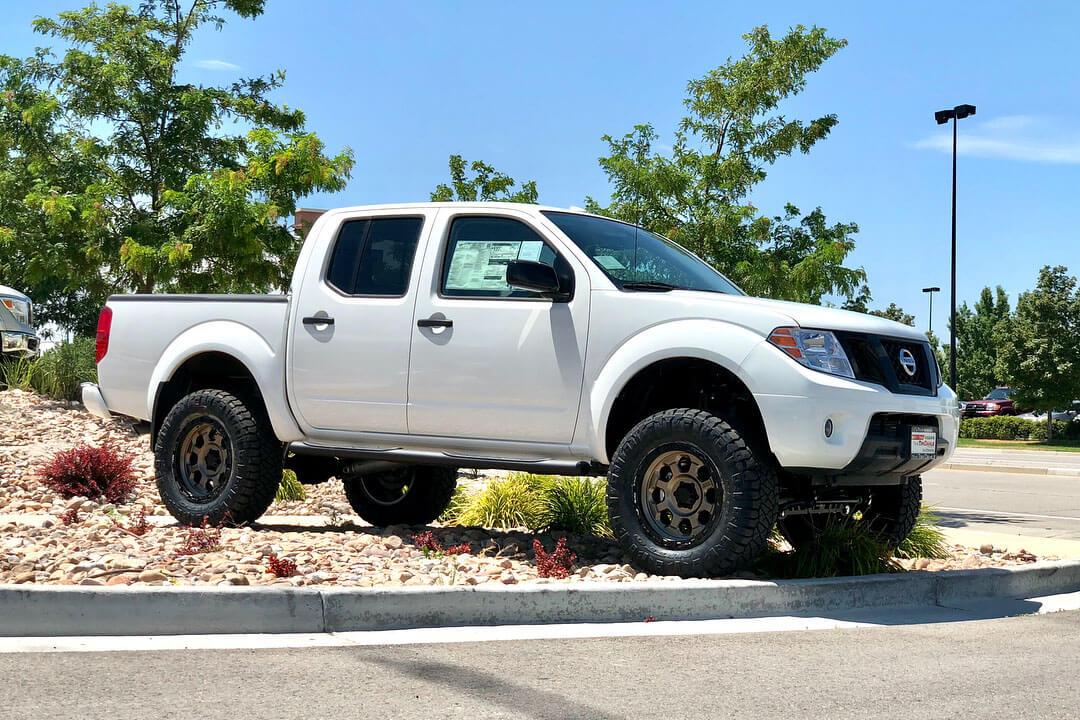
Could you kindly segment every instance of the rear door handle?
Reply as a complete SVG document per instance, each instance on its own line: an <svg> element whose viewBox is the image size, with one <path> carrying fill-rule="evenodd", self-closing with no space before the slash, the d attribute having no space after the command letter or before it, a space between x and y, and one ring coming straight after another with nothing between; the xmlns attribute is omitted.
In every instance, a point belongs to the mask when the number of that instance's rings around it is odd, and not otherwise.
<svg viewBox="0 0 1080 720"><path fill-rule="evenodd" d="M449 328L453 326L453 320L445 319L427 318L429 319L421 319L417 321L417 326L420 328L433 328L438 327Z"/></svg>
<svg viewBox="0 0 1080 720"><path fill-rule="evenodd" d="M302 323L305 325L334 325L335 321L332 317L309 316L302 319Z"/></svg>

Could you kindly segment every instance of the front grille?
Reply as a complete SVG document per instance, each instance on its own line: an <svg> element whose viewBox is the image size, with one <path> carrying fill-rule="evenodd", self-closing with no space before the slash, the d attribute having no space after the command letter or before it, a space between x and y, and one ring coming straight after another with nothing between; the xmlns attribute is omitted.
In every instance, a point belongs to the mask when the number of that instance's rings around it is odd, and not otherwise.
<svg viewBox="0 0 1080 720"><path fill-rule="evenodd" d="M929 343L857 333L837 332L836 334L851 362L856 379L885 386L893 393L921 395L933 395L936 391L938 379L937 366ZM905 349L915 360L915 372L911 376L905 369L900 357Z"/></svg>
<svg viewBox="0 0 1080 720"><path fill-rule="evenodd" d="M911 426L927 426L938 430L938 419L934 416L929 416L891 413L877 413L871 419L867 434L873 437L893 439L907 439L907 428Z"/></svg>

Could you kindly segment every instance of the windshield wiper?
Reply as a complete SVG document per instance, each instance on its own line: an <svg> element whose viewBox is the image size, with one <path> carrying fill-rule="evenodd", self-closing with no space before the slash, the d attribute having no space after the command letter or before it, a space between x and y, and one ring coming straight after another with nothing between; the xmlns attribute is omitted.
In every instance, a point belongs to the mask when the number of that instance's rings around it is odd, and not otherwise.
<svg viewBox="0 0 1080 720"><path fill-rule="evenodd" d="M620 288L630 290L637 290L659 292L664 292L682 288L673 284L657 281L632 281L622 283Z"/></svg>

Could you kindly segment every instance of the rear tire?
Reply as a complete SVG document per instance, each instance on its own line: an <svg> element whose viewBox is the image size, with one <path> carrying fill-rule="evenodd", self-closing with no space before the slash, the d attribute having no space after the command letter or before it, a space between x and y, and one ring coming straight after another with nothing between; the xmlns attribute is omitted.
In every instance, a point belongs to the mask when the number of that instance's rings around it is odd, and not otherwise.
<svg viewBox="0 0 1080 720"><path fill-rule="evenodd" d="M862 511L862 519L889 549L895 549L910 533L914 527L921 509L922 493L921 477L908 478L907 484L891 486L876 486L851 490L869 498L869 506ZM777 528L793 548L798 549L814 542L829 523L839 521L851 521L847 516L824 514L810 515L795 515L778 521Z"/></svg>
<svg viewBox="0 0 1080 720"><path fill-rule="evenodd" d="M252 522L262 515L272 502L282 477L282 446L275 436L264 410L255 403L248 404L231 393L221 390L199 390L184 397L169 411L162 424L155 443L155 473L160 496L168 511L183 525L198 526L204 524L237 526Z"/></svg>
<svg viewBox="0 0 1080 720"><path fill-rule="evenodd" d="M772 466L753 451L742 436L725 421L707 412L694 409L673 409L654 414L636 425L620 443L611 460L607 491L609 518L616 538L638 567L657 574L702 577L722 576L749 566L766 546L778 512L778 481Z"/></svg>
<svg viewBox="0 0 1080 720"><path fill-rule="evenodd" d="M449 506L457 484L457 470L452 468L421 466L407 466L400 469L346 478L343 483L346 496L353 510L364 520L374 526L381 527L398 524L413 525L425 525L436 520Z"/></svg>

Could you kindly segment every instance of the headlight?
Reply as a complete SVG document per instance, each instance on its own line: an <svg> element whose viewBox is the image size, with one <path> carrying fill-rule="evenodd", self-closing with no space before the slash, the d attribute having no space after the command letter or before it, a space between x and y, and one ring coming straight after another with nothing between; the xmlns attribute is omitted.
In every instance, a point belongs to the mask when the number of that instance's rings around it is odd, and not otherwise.
<svg viewBox="0 0 1080 720"><path fill-rule="evenodd" d="M986 408L991 411L994 411L998 409L998 404L993 402L991 402L987 404Z"/></svg>
<svg viewBox="0 0 1080 720"><path fill-rule="evenodd" d="M8 308L17 319L24 324L30 325L30 303L23 300L11 298L3 298L1 301L7 309Z"/></svg>
<svg viewBox="0 0 1080 720"><path fill-rule="evenodd" d="M834 334L828 331L786 327L782 327L773 331L768 340L795 360L807 367L827 373L854 378L852 367L847 355Z"/></svg>
<svg viewBox="0 0 1080 720"><path fill-rule="evenodd" d="M18 350L22 348L22 335L11 333L0 333L0 348L5 352Z"/></svg>

